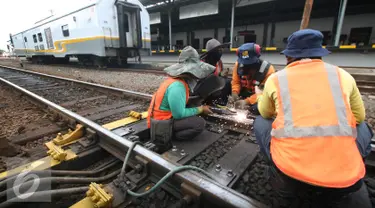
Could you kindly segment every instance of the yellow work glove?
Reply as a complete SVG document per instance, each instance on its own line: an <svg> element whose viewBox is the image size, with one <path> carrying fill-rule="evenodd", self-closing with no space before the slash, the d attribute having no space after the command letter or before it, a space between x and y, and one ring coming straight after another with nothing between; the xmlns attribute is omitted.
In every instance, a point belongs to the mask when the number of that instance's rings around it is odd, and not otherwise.
<svg viewBox="0 0 375 208"><path fill-rule="evenodd" d="M237 102L236 100L234 107L235 105L235 109L245 110L249 107L249 103L245 100L238 100Z"/></svg>
<svg viewBox="0 0 375 208"><path fill-rule="evenodd" d="M200 106L199 108L199 112L202 114L206 115L211 114L213 113L210 108L209 106L205 105L204 106Z"/></svg>

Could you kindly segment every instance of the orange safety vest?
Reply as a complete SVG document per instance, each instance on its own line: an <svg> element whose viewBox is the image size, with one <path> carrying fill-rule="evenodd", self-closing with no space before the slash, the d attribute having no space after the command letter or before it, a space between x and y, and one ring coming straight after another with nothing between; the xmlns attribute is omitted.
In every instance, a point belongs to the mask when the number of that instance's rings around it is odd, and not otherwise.
<svg viewBox="0 0 375 208"><path fill-rule="evenodd" d="M219 60L216 65L215 72L213 73L217 76L220 76L221 71L222 73L223 68L223 64L221 60Z"/></svg>
<svg viewBox="0 0 375 208"><path fill-rule="evenodd" d="M160 86L159 88L153 96L148 111L148 115L147 120L148 124L148 128L150 128L150 123L151 117L156 120L167 120L172 118L172 114L171 111L160 110L160 107L162 103L165 93L167 89L173 82L178 81L182 82L184 84L186 92L186 104L187 104L189 96L189 89L187 83L181 79L178 79L169 77L169 78L164 81Z"/></svg>
<svg viewBox="0 0 375 208"><path fill-rule="evenodd" d="M343 91L340 72L337 67L318 60L307 59L291 64L285 69L277 73L272 78L277 88L278 114L272 125L272 136L270 149L273 162L283 173L295 179L317 186L335 188L345 188L351 186L364 177L365 173L365 167L355 141L357 136L356 127L356 121L349 104Z"/></svg>
<svg viewBox="0 0 375 208"><path fill-rule="evenodd" d="M241 89L242 88L244 88L253 92L255 91L255 86L258 85L258 86L263 82L266 77L268 73L268 71L271 65L266 61L262 60L262 63L258 71L254 72L254 74L252 75L245 75L239 72L241 71L239 70L240 66L237 61L235 66L237 69L237 73L240 78ZM253 78L250 77L252 76Z"/></svg>

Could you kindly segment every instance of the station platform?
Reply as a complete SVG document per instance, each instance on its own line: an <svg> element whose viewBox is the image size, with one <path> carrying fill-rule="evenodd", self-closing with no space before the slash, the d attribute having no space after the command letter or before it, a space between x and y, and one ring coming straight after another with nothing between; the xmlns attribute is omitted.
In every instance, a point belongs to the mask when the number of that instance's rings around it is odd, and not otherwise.
<svg viewBox="0 0 375 208"><path fill-rule="evenodd" d="M335 52L323 58L326 62L339 66L345 67L362 68L375 68L375 52L362 53L356 52ZM151 56L147 56L141 58L144 63L174 63L178 61L178 54L154 54ZM263 53L261 58L270 62L276 65L285 65L286 61L285 56L278 53ZM237 59L236 54L230 53L223 53L222 59L224 64L234 64Z"/></svg>

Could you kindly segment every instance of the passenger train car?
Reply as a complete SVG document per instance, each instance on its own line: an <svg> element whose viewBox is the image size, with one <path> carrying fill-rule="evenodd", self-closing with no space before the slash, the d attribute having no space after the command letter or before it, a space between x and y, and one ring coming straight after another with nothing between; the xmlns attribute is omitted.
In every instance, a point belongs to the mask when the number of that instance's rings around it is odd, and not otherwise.
<svg viewBox="0 0 375 208"><path fill-rule="evenodd" d="M143 5L137 0L95 0L95 3L91 3L84 7L70 13L61 16L49 18L36 26L14 35L10 35L17 56L24 57L35 62L49 63L62 62L69 62L69 57L77 57L78 61L84 64L91 64L99 66L109 63L127 63L127 58L136 57L142 55L151 55L151 49L150 24L149 14Z"/></svg>

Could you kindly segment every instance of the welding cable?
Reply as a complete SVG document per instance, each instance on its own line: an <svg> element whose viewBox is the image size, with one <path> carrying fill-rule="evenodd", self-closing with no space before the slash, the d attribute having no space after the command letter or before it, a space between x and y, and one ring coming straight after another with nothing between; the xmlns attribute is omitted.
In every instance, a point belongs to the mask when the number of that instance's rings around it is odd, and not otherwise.
<svg viewBox="0 0 375 208"><path fill-rule="evenodd" d="M39 200L44 197L49 197L53 198L66 196L74 194L78 194L85 193L90 188L86 186L84 187L80 187L61 189L51 190L35 192L29 197L28 198L26 194L23 194L15 198L12 198L0 204L0 208L3 208L8 207L15 204L15 203L26 202L35 201ZM22 198L25 198L23 202Z"/></svg>
<svg viewBox="0 0 375 208"><path fill-rule="evenodd" d="M169 172L151 188L147 191L142 193L137 193L130 191L132 190L127 190L127 193L132 196L135 197L141 197L149 194L155 191L162 184L169 178L175 174L186 170L193 170L201 173L212 179L214 178L208 173L202 169L199 168L194 166L187 165L185 166L181 166L177 167ZM131 153L134 148L139 142L133 142L133 143L130 148L129 148L125 158L122 171L123 171L126 166ZM121 179L123 179L123 175L119 175L121 176ZM124 174L125 172L126 171L122 172Z"/></svg>
<svg viewBox="0 0 375 208"><path fill-rule="evenodd" d="M133 142L131 146L130 146L124 160L124 162L121 170L120 177L122 180L123 178L126 173L125 171L126 167L127 164L130 157L130 154L133 149L134 149L137 144L141 144L142 143L138 141L134 141L136 142Z"/></svg>
<svg viewBox="0 0 375 208"><path fill-rule="evenodd" d="M14 195L14 189L18 189L20 193L23 193L30 189L34 183L34 182L39 183L39 187L43 187L45 185L49 183L54 184L88 184L92 182L101 182L106 181L112 178L117 176L120 172L120 169L117 170L107 175L100 177L87 178L69 177L59 177L37 178L18 185L14 184L13 185L12 187L4 191L0 192L0 198L4 197L5 196L10 196Z"/></svg>
<svg viewBox="0 0 375 208"><path fill-rule="evenodd" d="M31 171L26 174L29 175L34 174L36 175L40 178L46 177L57 176L89 176L96 175L108 169L113 167L119 163L120 161L116 159L114 159L102 165L101 165L96 169L88 171L79 171L59 170L51 170ZM6 185L10 183L14 183L14 182L19 175L20 174L13 174L13 175L4 180L0 182L0 189L3 189Z"/></svg>
<svg viewBox="0 0 375 208"><path fill-rule="evenodd" d="M116 158L114 158L109 161L99 166L92 170L86 171L65 170L38 170L27 172L30 174L34 173L35 174L41 174L41 177L43 177L43 174L46 174L46 176L68 176L73 175L78 176L95 175L98 173L103 171L104 170L114 166L115 165L119 162L121 162ZM2 183L1 182L12 177L16 176L21 173L17 173L9 175L8 175L1 179L0 180L0 188Z"/></svg>
<svg viewBox="0 0 375 208"><path fill-rule="evenodd" d="M142 197L147 195L153 192L159 188L166 180L175 174L180 172L188 170L192 170L203 173L203 174L212 179L214 178L208 173L202 169L199 168L194 166L187 165L185 166L180 166L172 170L167 174L152 187L148 190L142 193L136 193L130 190L127 190L127 193L132 196L135 197Z"/></svg>

